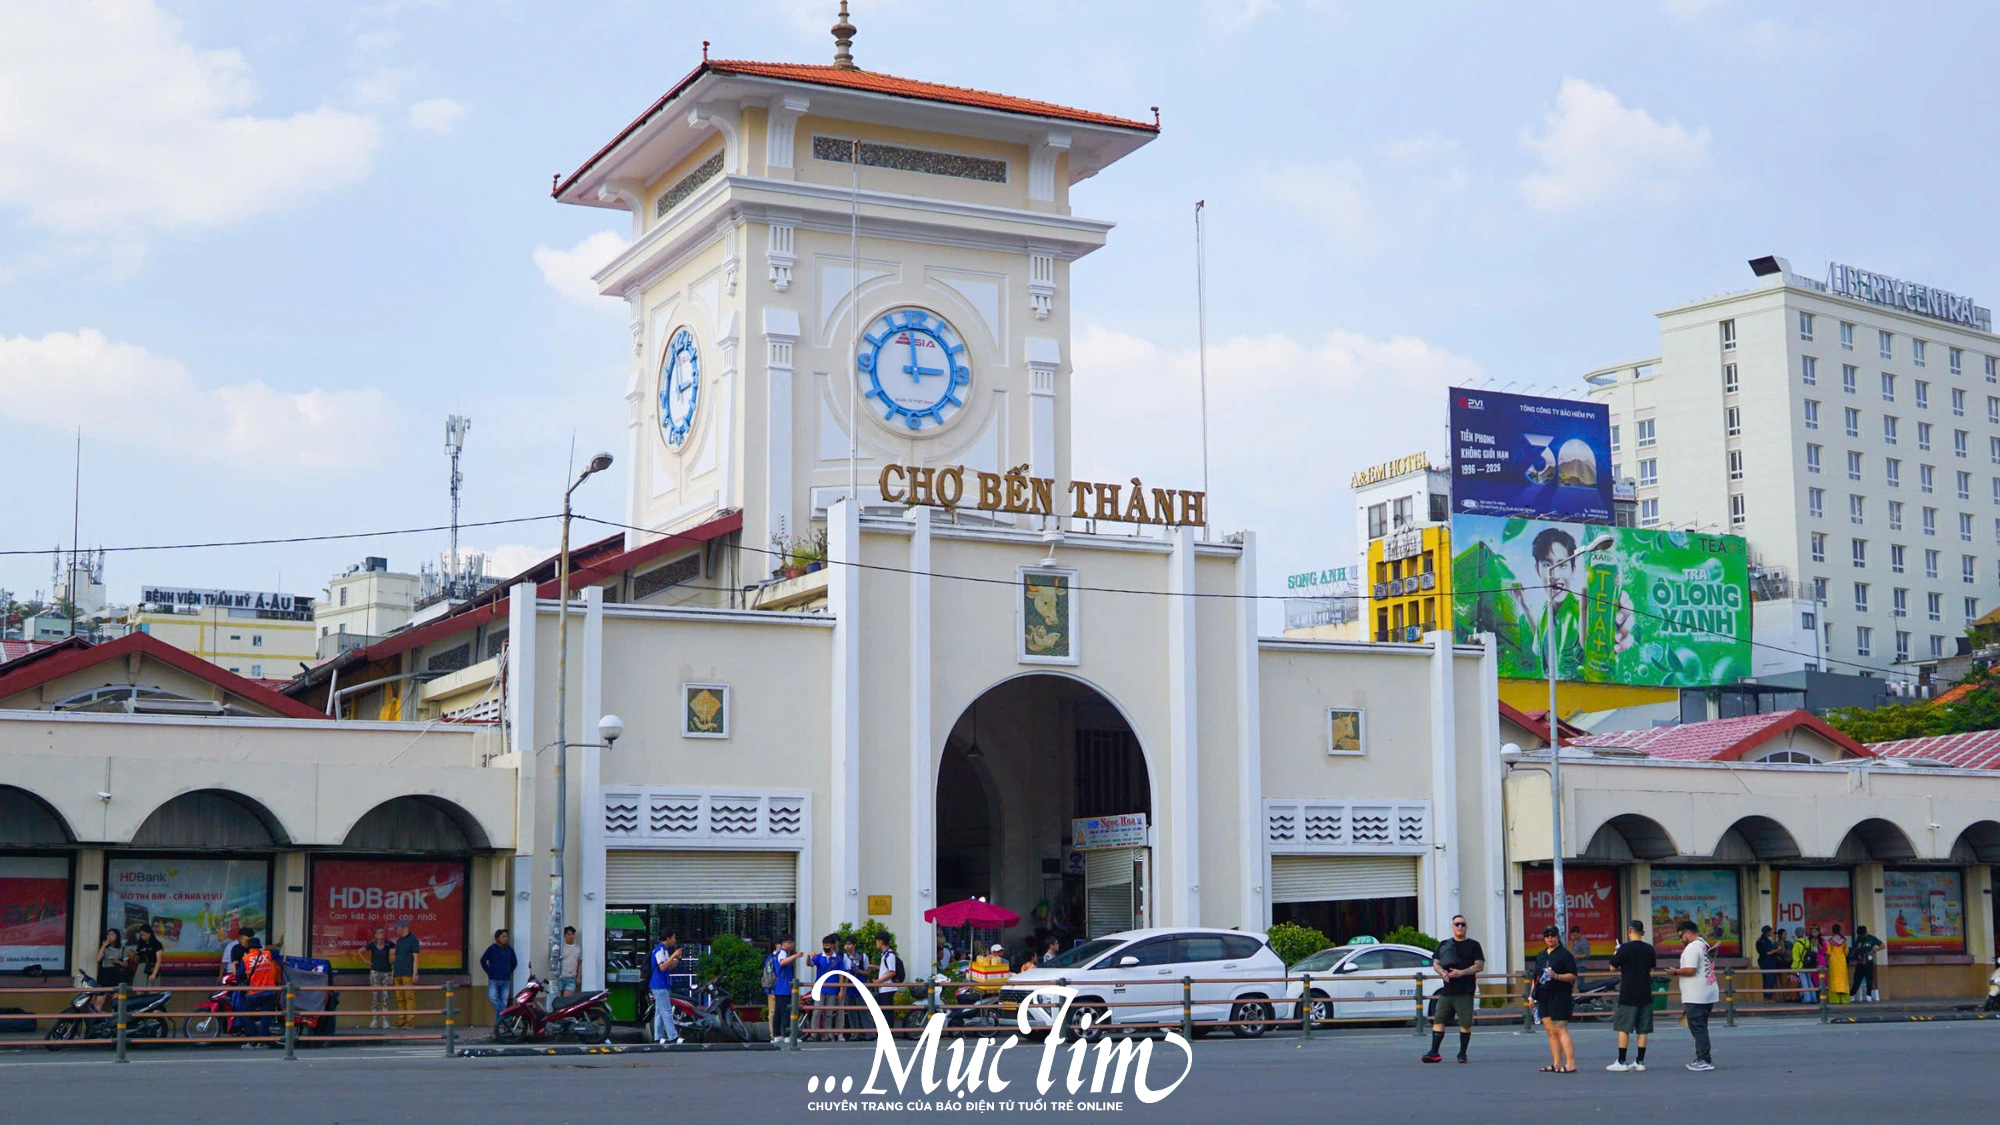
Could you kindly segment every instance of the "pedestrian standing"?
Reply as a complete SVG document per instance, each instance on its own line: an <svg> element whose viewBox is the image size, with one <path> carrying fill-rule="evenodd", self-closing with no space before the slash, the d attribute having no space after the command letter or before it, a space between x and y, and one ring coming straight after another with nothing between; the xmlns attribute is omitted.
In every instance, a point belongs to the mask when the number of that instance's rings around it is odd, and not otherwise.
<svg viewBox="0 0 2000 1125"><path fill-rule="evenodd" d="M1541 1070L1545 1073L1576 1073L1574 1045L1567 1027L1573 1013L1573 990L1579 974L1576 959L1570 950L1561 944L1561 931L1551 924L1543 932L1545 948L1537 960L1534 972L1537 1007L1546 1031L1552 1062Z"/></svg>
<svg viewBox="0 0 2000 1125"><path fill-rule="evenodd" d="M1592 953L1589 940L1577 925L1572 925L1569 931L1567 949L1580 967Z"/></svg>
<svg viewBox="0 0 2000 1125"><path fill-rule="evenodd" d="M649 985L653 1001L653 1017L652 1032L655 1042L661 1044L677 1044L681 1040L672 1018L671 980L683 957L683 951L677 942L675 933L664 933L650 953L651 969Z"/></svg>
<svg viewBox="0 0 2000 1125"><path fill-rule="evenodd" d="M1698 926L1691 920L1683 919L1677 926L1678 937L1684 943L1678 967L1673 971L1677 976L1687 1024L1694 1042L1695 1058L1686 1069L1699 1072L1713 1070L1708 1027L1711 1010L1720 997L1710 946L1700 936Z"/></svg>
<svg viewBox="0 0 2000 1125"><path fill-rule="evenodd" d="M841 1002L846 1009L843 1013L842 1025L844 1029L858 1033L868 1027L869 1021L867 1014L861 1005L861 995L859 985L849 984L843 988ZM843 955L847 963L848 970L859 982L872 979L874 965L867 951L861 950L853 937L847 937L843 944Z"/></svg>
<svg viewBox="0 0 2000 1125"><path fill-rule="evenodd" d="M892 945L892 937L886 933L878 933L875 939L877 950L875 961L875 979L878 985L877 999L890 1023L895 1026L905 1014L892 1012L896 994L904 980L904 965Z"/></svg>
<svg viewBox="0 0 2000 1125"><path fill-rule="evenodd" d="M387 938L385 927L373 928L371 940L362 947L362 955L367 964L371 994L371 1016L370 1029L386 1029L389 1025L389 1017L394 946Z"/></svg>
<svg viewBox="0 0 2000 1125"><path fill-rule="evenodd" d="M481 956L479 964L488 977L487 993L497 1027L501 1014L511 1001L511 983L518 964L518 957L511 945L510 935L507 929L501 928L494 931L492 943Z"/></svg>
<svg viewBox="0 0 2000 1125"><path fill-rule="evenodd" d="M133 984L139 988L153 987L157 982L158 959L163 947L150 924L141 924L131 944L134 969Z"/></svg>
<svg viewBox="0 0 2000 1125"><path fill-rule="evenodd" d="M418 982L421 943L411 930L412 920L405 918L397 923L397 938L394 946L392 962L392 977L397 986L396 997L397 1010L396 1025L403 1028L416 1027L416 998L414 989Z"/></svg>
<svg viewBox="0 0 2000 1125"><path fill-rule="evenodd" d="M1819 949L1820 943L1819 927L1815 924L1809 930L1801 929L1793 946L1792 966L1797 972L1801 1002L1809 1005L1818 1003L1818 972L1821 962Z"/></svg>
<svg viewBox="0 0 2000 1125"><path fill-rule="evenodd" d="M1867 1002L1880 1000L1875 988L1876 968L1876 955L1883 943L1863 926L1856 926L1851 952L1854 967L1853 995L1857 1001Z"/></svg>
<svg viewBox="0 0 2000 1125"><path fill-rule="evenodd" d="M1773 998L1779 987L1779 973L1774 971L1778 967L1776 963L1776 951L1782 939L1782 931L1774 938L1772 926L1764 925L1755 946L1758 968L1763 971L1761 975L1763 995L1767 1001Z"/></svg>
<svg viewBox="0 0 2000 1125"><path fill-rule="evenodd" d="M1452 936L1439 944L1434 961L1444 982L1436 997L1430 1050L1421 1058L1423 1063L1438 1063L1442 1061L1440 1049L1446 1028L1455 1025L1459 1028L1458 1062L1467 1063L1477 997L1477 975L1486 965L1483 949L1478 941L1470 938L1467 922L1463 915L1455 915L1451 922Z"/></svg>
<svg viewBox="0 0 2000 1125"><path fill-rule="evenodd" d="M1842 931L1840 922L1831 925L1831 934L1825 942L1824 957L1827 974L1826 986L1830 1004L1845 1004L1849 1002L1851 984L1847 954L1849 944Z"/></svg>
<svg viewBox="0 0 2000 1125"><path fill-rule="evenodd" d="M1614 1026L1617 1036L1617 1061L1605 1068L1611 1072L1644 1071L1648 1036L1653 1030L1654 1017L1651 988L1652 973L1657 962L1657 954L1651 943L1645 940L1646 925L1634 919L1627 926L1627 938L1611 956L1609 964L1620 974L1617 1005L1614 1010ZM1636 1037L1636 1058L1628 1064L1628 1049Z"/></svg>
<svg viewBox="0 0 2000 1125"><path fill-rule="evenodd" d="M127 954L120 930L115 927L105 929L95 955L97 988L114 989L125 980L125 970ZM105 1010L109 992L94 995L92 1002L94 1008L99 1011Z"/></svg>
<svg viewBox="0 0 2000 1125"><path fill-rule="evenodd" d="M771 1038L775 1040L789 1032L796 968L804 954L795 951L792 936L785 935L778 940L767 964L773 983L771 989L773 1007L770 1014Z"/></svg>
<svg viewBox="0 0 2000 1125"><path fill-rule="evenodd" d="M821 952L810 959L816 981L826 981L814 1006L812 1028L817 1031L826 1032L836 1031L841 1027L843 1014L837 1010L841 1002L841 983L829 977L831 973L848 970L846 958L840 951L838 934L830 933L822 937Z"/></svg>
<svg viewBox="0 0 2000 1125"><path fill-rule="evenodd" d="M578 993L580 986L581 948L578 942L576 929L572 926L565 926L563 933L563 944L561 948L561 962L558 972L558 995L572 995Z"/></svg>

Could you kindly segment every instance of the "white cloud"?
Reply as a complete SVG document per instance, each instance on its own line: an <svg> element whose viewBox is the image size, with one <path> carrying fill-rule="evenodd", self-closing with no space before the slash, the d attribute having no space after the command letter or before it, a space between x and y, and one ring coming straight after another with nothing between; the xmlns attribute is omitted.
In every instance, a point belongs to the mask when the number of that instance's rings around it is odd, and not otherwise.
<svg viewBox="0 0 2000 1125"><path fill-rule="evenodd" d="M111 342L99 331L87 329L74 333L51 333L40 338L0 337L0 417L15 426L46 425L66 429L79 424L91 438L270 473L348 468L374 463L396 450L397 415L380 390L283 392L257 381L232 386L202 387L179 361L154 355L141 346Z"/></svg>
<svg viewBox="0 0 2000 1125"><path fill-rule="evenodd" d="M559 250L540 244L533 250L533 259L547 285L566 299L587 307L622 311L623 305L600 296L592 276L628 246L627 240L614 231L602 231L586 237L567 250Z"/></svg>
<svg viewBox="0 0 2000 1125"><path fill-rule="evenodd" d="M1478 363L1414 337L1373 338L1337 329L1315 340L1279 335L1233 338L1211 343L1209 358L1211 517L1218 530L1249 528L1260 532L1265 576L1349 559L1355 547L1347 483L1352 470L1419 450L1445 453L1445 388L1482 377ZM1120 481L1136 475L1152 486L1200 487L1200 427L1198 357L1192 349L1170 349L1138 335L1090 324L1075 335L1073 380L1074 474L1078 479Z"/></svg>
<svg viewBox="0 0 2000 1125"><path fill-rule="evenodd" d="M1370 243L1377 234L1376 210L1369 202L1361 169L1354 162L1342 160L1269 172L1259 176L1259 187L1266 196L1292 208L1346 244Z"/></svg>
<svg viewBox="0 0 2000 1125"><path fill-rule="evenodd" d="M469 108L463 103L454 99L440 97L421 101L411 106L408 112L408 119L411 127L421 132L442 136L452 133L469 113Z"/></svg>
<svg viewBox="0 0 2000 1125"><path fill-rule="evenodd" d="M1554 211L1587 206L1617 197L1636 196L1655 202L1669 202L1691 193L1710 167L1710 132L1705 128L1692 132L1675 120L1662 124L1643 109L1624 107L1612 92L1584 80L1568 77L1559 88L1556 108L1546 116L1540 135L1523 130L1521 144L1538 158L1542 169L1521 179L1518 189L1529 204L1541 210Z"/></svg>
<svg viewBox="0 0 2000 1125"><path fill-rule="evenodd" d="M90 4L17 4L0 9L0 169L0 207L24 207L33 223L59 231L102 233L222 225L350 185L367 174L380 139L375 121L357 114L322 107L282 117L259 117L247 112L257 99L249 65L238 51L199 48L184 39L178 21L149 3L128 0Z"/></svg>

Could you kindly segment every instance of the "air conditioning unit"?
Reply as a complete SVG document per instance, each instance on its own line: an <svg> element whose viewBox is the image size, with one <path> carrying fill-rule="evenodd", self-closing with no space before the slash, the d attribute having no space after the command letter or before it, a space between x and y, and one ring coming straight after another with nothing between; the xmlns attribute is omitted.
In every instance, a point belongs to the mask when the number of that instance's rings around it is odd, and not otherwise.
<svg viewBox="0 0 2000 1125"><path fill-rule="evenodd" d="M1401 579L1392 579L1388 584L1388 592L1390 596L1401 596L1404 592L1404 581Z"/></svg>
<svg viewBox="0 0 2000 1125"><path fill-rule="evenodd" d="M1373 584L1372 595L1374 599L1379 600L1388 597L1388 584L1385 582L1380 582Z"/></svg>
<svg viewBox="0 0 2000 1125"><path fill-rule="evenodd" d="M1436 575L1428 572L1421 575L1419 580L1421 589L1425 591L1429 591L1436 588Z"/></svg>

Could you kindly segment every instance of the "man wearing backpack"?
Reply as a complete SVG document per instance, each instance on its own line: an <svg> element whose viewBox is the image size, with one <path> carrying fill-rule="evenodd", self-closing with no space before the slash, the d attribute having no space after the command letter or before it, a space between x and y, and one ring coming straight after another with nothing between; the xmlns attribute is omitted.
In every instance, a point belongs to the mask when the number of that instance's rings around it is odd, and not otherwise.
<svg viewBox="0 0 2000 1125"><path fill-rule="evenodd" d="M875 940L877 948L876 967L877 999L893 1026L897 1022L896 1015L889 1011L905 978L903 962L892 946L890 934L878 933Z"/></svg>
<svg viewBox="0 0 2000 1125"><path fill-rule="evenodd" d="M1808 1005L1817 1003L1817 970L1819 966L1818 947L1818 927L1814 925L1810 934L1801 929L1791 951L1791 966L1795 971L1801 990L1801 1002Z"/></svg>
<svg viewBox="0 0 2000 1125"><path fill-rule="evenodd" d="M766 991L772 998L770 1017L771 1036L774 1041L788 1032L797 963L806 955L795 951L792 937L787 935L779 939L765 966Z"/></svg>

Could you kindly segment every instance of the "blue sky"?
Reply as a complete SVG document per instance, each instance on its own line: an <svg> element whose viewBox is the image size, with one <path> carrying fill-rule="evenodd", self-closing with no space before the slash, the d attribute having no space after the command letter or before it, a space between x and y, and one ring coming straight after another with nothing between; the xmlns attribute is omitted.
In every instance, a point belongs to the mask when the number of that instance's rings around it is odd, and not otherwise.
<svg viewBox="0 0 2000 1125"><path fill-rule="evenodd" d="M1162 138L1074 191L1077 212L1118 221L1110 246L1072 272L1078 477L1191 483L1196 445L1191 203L1208 199L1214 519L1261 532L1264 586L1352 555L1351 469L1423 448L1443 453L1442 388L1457 379L1571 387L1584 369L1653 353L1655 310L1750 283L1745 258L1777 252L1811 275L1833 257L1995 302L1990 59L1997 15L1990 5L1755 4L1717 0L1619 4L961 3L855 0L861 66L1138 116L1162 107ZM546 189L698 61L703 38L718 57L828 60L831 2L304 5L130 2L0 10L0 410L13 486L0 494L7 549L67 541L72 430L84 427L84 542L179 542L434 524L446 515L443 416L470 413L465 519L534 515L557 507L569 447L622 449L623 307L578 293L577 279L625 228L615 215L551 204ZM146 582L313 591L363 553L409 566L443 548L442 534L374 542L114 556L114 599ZM468 532L509 564L554 541L553 527ZM47 559L0 559L0 585L22 596L49 584ZM622 510L622 468L580 494L585 511Z"/></svg>

